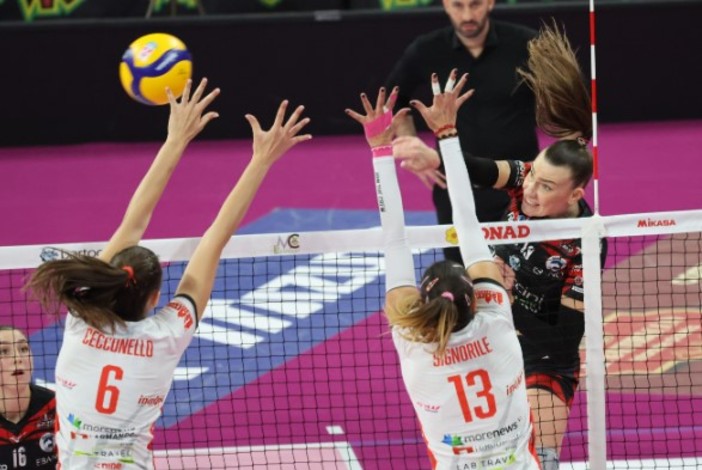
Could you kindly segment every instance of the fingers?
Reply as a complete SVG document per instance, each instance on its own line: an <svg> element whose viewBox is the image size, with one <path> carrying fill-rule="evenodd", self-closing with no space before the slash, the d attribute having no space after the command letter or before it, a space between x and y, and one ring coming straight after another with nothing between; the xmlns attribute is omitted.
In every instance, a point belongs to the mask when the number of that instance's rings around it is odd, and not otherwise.
<svg viewBox="0 0 702 470"><path fill-rule="evenodd" d="M251 114L247 114L244 116L249 123L254 135L261 132L261 127L259 122L257 118Z"/></svg>
<svg viewBox="0 0 702 470"><path fill-rule="evenodd" d="M220 93L222 91L218 88L215 88L198 103L198 104L202 110L208 107ZM195 94L193 97L193 101L195 101ZM199 97L198 95L198 99L199 101ZM196 94L197 96L197 91Z"/></svg>
<svg viewBox="0 0 702 470"><path fill-rule="evenodd" d="M395 86L392 90L390 95L385 105L384 110L391 110L393 109L398 96L399 91L399 87ZM401 109L399 112L398 110L398 116L402 111ZM402 109L406 109L409 111L407 107Z"/></svg>
<svg viewBox="0 0 702 470"><path fill-rule="evenodd" d="M385 97L386 93L385 88L381 87L378 94L376 101L375 110L377 114L384 112Z"/></svg>
<svg viewBox="0 0 702 470"><path fill-rule="evenodd" d="M170 87L166 87L165 89L171 112L173 112L174 107L177 103L175 98Z"/></svg>
<svg viewBox="0 0 702 470"><path fill-rule="evenodd" d="M273 125L274 127L278 127L283 125L283 122L285 114L288 104L288 100L283 100L279 106Z"/></svg>
<svg viewBox="0 0 702 470"><path fill-rule="evenodd" d="M192 80L189 78L186 82L183 92L181 96L181 103L186 105L189 101L189 97L192 84Z"/></svg>
<svg viewBox="0 0 702 470"><path fill-rule="evenodd" d="M468 78L468 74L463 74L459 81L456 84L452 91L457 95L461 93L461 91L466 84Z"/></svg>
<svg viewBox="0 0 702 470"><path fill-rule="evenodd" d="M472 97L475 91L474 89L470 89L456 100L457 106L458 107L459 107L466 101Z"/></svg>
<svg viewBox="0 0 702 470"><path fill-rule="evenodd" d="M203 77L190 100L195 103L199 102L203 94L208 82L207 78ZM188 84L186 84L186 90L183 96L187 96L187 91L189 91Z"/></svg>
<svg viewBox="0 0 702 470"><path fill-rule="evenodd" d="M294 125L296 123L304 109L304 105L300 105L296 107L296 108L290 116L283 126L283 128L288 129Z"/></svg>
<svg viewBox="0 0 702 470"><path fill-rule="evenodd" d="M456 83L457 69L453 68L450 73L449 77L445 86L444 91L446 93L451 93L453 90Z"/></svg>
<svg viewBox="0 0 702 470"><path fill-rule="evenodd" d="M294 125L290 128L290 132L294 135L298 134L302 128L306 126L311 120L309 120L311 119L306 117L299 122Z"/></svg>
<svg viewBox="0 0 702 470"><path fill-rule="evenodd" d="M447 189L446 178L444 174L438 170L433 170L434 178L434 183L438 186L443 189Z"/></svg>
<svg viewBox="0 0 702 470"><path fill-rule="evenodd" d="M201 128L203 128L211 121L219 117L219 114L216 112L207 112L201 119L200 124Z"/></svg>
<svg viewBox="0 0 702 470"><path fill-rule="evenodd" d="M436 73L432 73L431 78L431 83L433 95L436 96L441 94L441 90L439 82L438 76Z"/></svg>
<svg viewBox="0 0 702 470"><path fill-rule="evenodd" d="M346 109L345 112L348 115L353 119L361 124L365 123L364 122L364 116L350 109Z"/></svg>
<svg viewBox="0 0 702 470"><path fill-rule="evenodd" d="M292 139L293 145L298 144L298 143L312 139L312 135L310 134L303 134L305 135L296 136L293 138Z"/></svg>
<svg viewBox="0 0 702 470"><path fill-rule="evenodd" d="M360 98L361 96L361 101L365 112L367 116L373 112L373 109L365 93L361 93Z"/></svg>
<svg viewBox="0 0 702 470"><path fill-rule="evenodd" d="M403 119L411 112L411 108L401 108L393 117L393 122L398 121ZM394 106L394 101L393 104Z"/></svg>
<svg viewBox="0 0 702 470"><path fill-rule="evenodd" d="M412 100L409 104L419 111L422 116L426 119L426 113L428 108L420 101L416 100Z"/></svg>

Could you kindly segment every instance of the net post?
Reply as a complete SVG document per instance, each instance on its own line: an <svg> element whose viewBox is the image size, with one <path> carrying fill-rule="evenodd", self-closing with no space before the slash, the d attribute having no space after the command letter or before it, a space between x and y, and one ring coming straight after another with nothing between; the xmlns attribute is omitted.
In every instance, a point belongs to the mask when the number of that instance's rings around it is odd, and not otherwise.
<svg viewBox="0 0 702 470"><path fill-rule="evenodd" d="M586 367L588 439L589 469L594 470L606 470L607 454L606 434L607 430L606 421L606 382L602 297L602 269L600 255L600 240L605 236L606 232L603 219L596 214L584 222L582 229L582 250L584 281L586 287L584 295L586 350Z"/></svg>

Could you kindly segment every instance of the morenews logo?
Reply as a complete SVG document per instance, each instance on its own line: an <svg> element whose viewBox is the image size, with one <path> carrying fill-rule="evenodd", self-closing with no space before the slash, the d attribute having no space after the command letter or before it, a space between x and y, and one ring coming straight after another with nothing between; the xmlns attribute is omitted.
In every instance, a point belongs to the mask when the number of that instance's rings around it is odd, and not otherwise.
<svg viewBox="0 0 702 470"><path fill-rule="evenodd" d="M639 219L637 226L639 228L654 227L665 226L676 226L677 224L674 219L653 219L650 218L646 219Z"/></svg>

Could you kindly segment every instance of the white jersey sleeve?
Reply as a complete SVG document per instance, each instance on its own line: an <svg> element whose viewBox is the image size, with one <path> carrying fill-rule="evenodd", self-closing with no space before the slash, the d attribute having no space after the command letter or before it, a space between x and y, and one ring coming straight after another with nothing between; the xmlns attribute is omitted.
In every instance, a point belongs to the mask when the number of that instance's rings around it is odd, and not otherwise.
<svg viewBox="0 0 702 470"><path fill-rule="evenodd" d="M473 320L462 330L452 333L444 355L435 354L436 345L408 341L399 329L393 329L393 339L400 358L403 380L418 417L436 470L463 468L479 470L498 469L539 469L538 461L534 454L532 425L523 369L523 358L512 320L508 295L500 284L477 279L474 285L477 311Z"/></svg>
<svg viewBox="0 0 702 470"><path fill-rule="evenodd" d="M105 465L115 464L114 468L153 468L153 459L151 451L152 427L160 415L162 406L171 387L174 371L193 336L196 326L195 306L188 296L177 296L154 315L138 322L128 322L126 327L118 327L113 334L101 332L70 313L67 317L63 341L56 367L56 385L57 411L59 423L56 439L61 468L80 469L109 468Z"/></svg>

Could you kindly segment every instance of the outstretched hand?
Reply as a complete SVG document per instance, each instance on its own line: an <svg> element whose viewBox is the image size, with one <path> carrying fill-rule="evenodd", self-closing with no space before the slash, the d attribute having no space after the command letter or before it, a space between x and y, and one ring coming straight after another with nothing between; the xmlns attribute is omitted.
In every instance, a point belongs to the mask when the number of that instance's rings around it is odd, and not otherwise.
<svg viewBox="0 0 702 470"><path fill-rule="evenodd" d="M208 123L219 116L218 113L211 111L203 114L206 109L219 94L221 89L215 88L202 99L207 83L207 79L203 78L191 98L190 94L192 85L192 80L188 79L185 86L183 93L179 101L177 101L169 87L166 92L170 106L170 115L168 123L168 139L183 139L184 143L188 143L203 130Z"/></svg>
<svg viewBox="0 0 702 470"><path fill-rule="evenodd" d="M402 108L394 117L392 111L397 98L398 91L398 87L394 87L386 101L386 91L384 87L380 87L375 106L372 105L365 93L361 93L361 101L365 114L361 114L350 109L344 111L353 119L363 125L366 138L368 143L371 148L380 146L391 145L393 134L392 125L394 121L410 111L408 108Z"/></svg>
<svg viewBox="0 0 702 470"><path fill-rule="evenodd" d="M429 146L417 136L398 136L392 142L394 159L401 160L400 166L404 169L414 173L428 189L432 189L434 185L438 185L441 189L446 189L445 177L439 169L440 163L440 158L437 151Z"/></svg>
<svg viewBox="0 0 702 470"><path fill-rule="evenodd" d="M309 134L298 135L302 128L310 122L309 118L300 119L305 106L299 105L285 122L285 115L288 105L288 101L284 100L279 107L273 124L269 130L263 130L257 118L250 114L244 115L251 127L253 134L253 155L252 160L260 162L266 165L271 165L281 157L286 152L296 144L303 141L309 140L313 137Z"/></svg>
<svg viewBox="0 0 702 470"><path fill-rule="evenodd" d="M457 70L453 69L450 74L443 92L441 90L438 77L436 73L432 74L431 80L433 93L433 102L431 107L427 107L421 102L417 100L413 100L409 103L418 110L424 119L427 125L435 134L440 131L448 127L452 129L455 127L457 112L461 105L473 95L474 91L472 88L462 95L461 92L467 81L467 74L463 75L456 84Z"/></svg>

